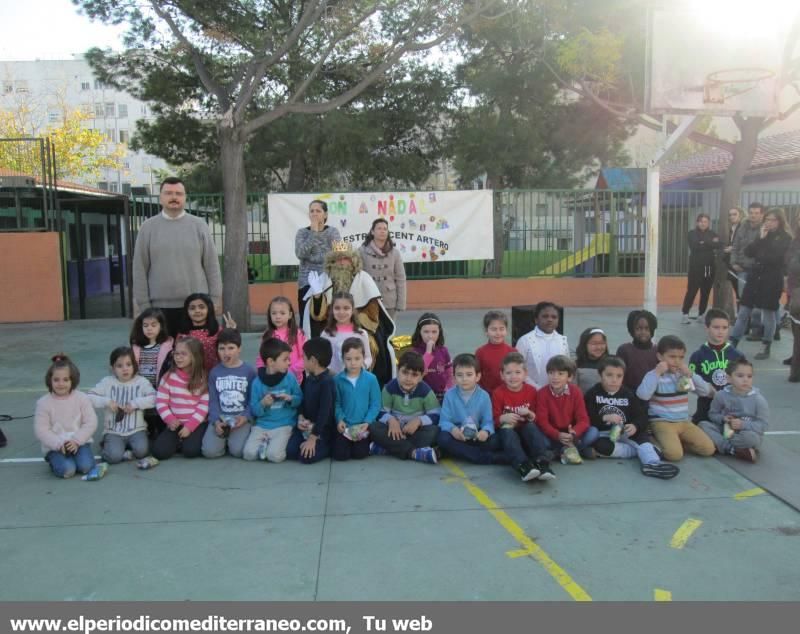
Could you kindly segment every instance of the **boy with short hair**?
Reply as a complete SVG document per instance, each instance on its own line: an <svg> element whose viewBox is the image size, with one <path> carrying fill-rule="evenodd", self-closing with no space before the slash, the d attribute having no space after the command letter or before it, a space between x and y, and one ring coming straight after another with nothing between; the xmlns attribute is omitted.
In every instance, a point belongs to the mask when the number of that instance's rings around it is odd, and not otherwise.
<svg viewBox="0 0 800 634"><path fill-rule="evenodd" d="M243 455L245 460L266 460L270 462L282 462L286 457L286 448L297 420L297 412L302 400L302 394L294 374L289 371L291 361L290 357L292 349L285 341L271 338L261 342L260 355L265 365L258 369L258 375L252 387L250 403L251 411L256 421L245 444Z"/></svg>
<svg viewBox="0 0 800 634"><path fill-rule="evenodd" d="M508 461L501 449L498 436L494 433L490 395L478 385L481 376L480 365L475 356L471 354L458 354L453 361L453 366L455 385L446 392L443 401L439 425L440 429L438 443L443 452L451 456L460 458L476 464L507 464Z"/></svg>
<svg viewBox="0 0 800 634"><path fill-rule="evenodd" d="M257 375L253 366L241 360L241 334L235 329L226 328L221 330L217 338L217 350L220 361L210 372L208 381L209 401L209 424L203 437L201 451L205 458L217 458L223 456L227 448L231 455L238 458L242 457L245 444L251 431L250 397L253 383Z"/></svg>
<svg viewBox="0 0 800 634"><path fill-rule="evenodd" d="M705 315L705 323L707 335L707 341L699 349L692 353L688 367L692 372L697 374L714 389L709 396L698 396L697 403L697 409L691 420L696 424L708 420L709 409L715 392L724 388L728 383L728 375L726 371L730 362L743 357L742 353L729 343L730 320L726 312L712 308Z"/></svg>
<svg viewBox="0 0 800 634"><path fill-rule="evenodd" d="M382 391L382 410L378 421L370 425L370 435L373 441L370 446L370 455L390 454L400 459L407 459L434 464L438 463L439 451L434 446L439 432L438 423L441 410L434 391L423 381L425 365L422 355L415 351L407 351L399 358L397 376L385 385Z"/></svg>
<svg viewBox="0 0 800 634"><path fill-rule="evenodd" d="M364 368L365 349L362 339L358 337L348 337L342 344L342 358L345 369L336 375L334 381L336 389L335 418L337 425L332 445L333 460L343 461L351 459L365 459L369 454L370 441L369 436L369 425L375 422L380 411L381 403L381 396L379 384L375 375Z"/></svg>
<svg viewBox="0 0 800 634"><path fill-rule="evenodd" d="M755 463L758 458L758 450L764 433L768 427L769 411L767 402L758 389L753 387L753 365L743 357L731 361L728 365L729 384L716 393L710 407L709 420L700 422L700 426L711 439L720 454L733 456L744 461Z"/></svg>
<svg viewBox="0 0 800 634"><path fill-rule="evenodd" d="M590 425L582 393L579 387L570 383L576 372L576 364L566 355L556 355L549 360L546 366L548 385L537 392L536 424L539 432L537 436L539 445L536 449L542 453L549 451L557 455L562 455L562 462L577 463L581 461L577 453L587 458L594 458L594 452L591 447L598 436L598 430Z"/></svg>
<svg viewBox="0 0 800 634"><path fill-rule="evenodd" d="M510 352L504 358L501 364L501 376L503 383L494 390L492 397L493 417L502 448L511 464L523 481L540 480L551 480L555 478L547 460L536 450L537 442L535 437L536 427L534 423L537 397L536 388L526 382L527 372L524 356L517 352Z"/></svg>
<svg viewBox="0 0 800 634"><path fill-rule="evenodd" d="M591 425L598 429L599 435L593 446L599 457L630 458L637 456L641 463L641 470L644 475L666 479L674 477L680 472L677 466L662 462L654 446L646 440L648 424L646 409L640 400L632 390L624 385L625 364L620 358L613 356L606 356L597 364L601 380L583 395Z"/></svg>
<svg viewBox="0 0 800 634"><path fill-rule="evenodd" d="M636 393L639 398L648 401L648 414L651 424L651 431L662 449L664 457L671 461L678 461L683 457L684 449L699 456L710 456L714 454L714 444L705 432L690 421L688 411L688 391L695 391L698 396L711 396L712 388L697 374L692 372L685 363L686 347L682 340L669 334L659 341L657 351L659 362L656 368L646 374Z"/></svg>
<svg viewBox="0 0 800 634"><path fill-rule="evenodd" d="M300 461L304 464L311 464L330 457L332 436L335 428L335 384L328 368L331 362L333 353L330 341L321 337L315 337L305 341L302 348L305 378L301 386L303 398L297 424L287 445L287 458Z"/></svg>

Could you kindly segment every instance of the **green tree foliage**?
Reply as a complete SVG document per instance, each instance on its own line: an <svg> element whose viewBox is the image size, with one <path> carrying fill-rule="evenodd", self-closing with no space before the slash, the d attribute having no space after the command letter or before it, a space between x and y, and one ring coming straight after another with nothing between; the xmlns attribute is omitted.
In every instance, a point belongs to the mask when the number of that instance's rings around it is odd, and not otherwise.
<svg viewBox="0 0 800 634"><path fill-rule="evenodd" d="M622 145L632 127L563 89L546 64L547 58L559 52L549 43L562 36L548 18L548 4L527 2L524 9L498 20L480 20L467 30L461 41L461 49L464 59L457 72L465 93L463 106L457 115L450 146L456 169L466 181L486 175L489 187L570 187L583 184L591 172L601 165L618 164L626 160Z"/></svg>

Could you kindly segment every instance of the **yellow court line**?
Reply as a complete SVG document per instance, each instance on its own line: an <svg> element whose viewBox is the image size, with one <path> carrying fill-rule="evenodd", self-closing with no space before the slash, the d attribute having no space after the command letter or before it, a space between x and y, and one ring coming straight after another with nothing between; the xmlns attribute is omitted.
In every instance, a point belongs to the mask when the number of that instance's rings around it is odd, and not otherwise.
<svg viewBox="0 0 800 634"><path fill-rule="evenodd" d="M592 597L532 539L528 536L520 526L480 488L473 483L459 467L449 460L445 459L439 463L458 479L470 493L523 548L518 551L509 551L508 555L514 557L529 556L539 563L552 578L576 601L592 601Z"/></svg>
<svg viewBox="0 0 800 634"><path fill-rule="evenodd" d="M760 495L767 492L763 489L759 487L747 490L746 490L736 494L732 497L737 500L741 500L749 498Z"/></svg>
<svg viewBox="0 0 800 634"><path fill-rule="evenodd" d="M693 518L689 518L678 528L672 537L670 544L671 547L677 549L682 549L686 544L691 535L702 525L703 521Z"/></svg>
<svg viewBox="0 0 800 634"><path fill-rule="evenodd" d="M654 600L657 602L668 602L672 601L672 594L670 591L657 588L654 591Z"/></svg>

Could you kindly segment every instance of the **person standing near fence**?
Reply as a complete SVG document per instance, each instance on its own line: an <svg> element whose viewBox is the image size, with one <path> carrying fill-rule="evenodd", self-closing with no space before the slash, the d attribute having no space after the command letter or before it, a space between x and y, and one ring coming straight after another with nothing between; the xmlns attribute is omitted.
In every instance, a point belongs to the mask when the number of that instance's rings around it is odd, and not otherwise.
<svg viewBox="0 0 800 634"><path fill-rule="evenodd" d="M738 307L738 303L740 299L739 288L739 279L736 271L733 267L731 260L731 256L736 235L744 217L744 213L742 209L738 207L733 207L728 211L729 224L728 237L724 251L723 259L728 268L728 279L732 285L732 287Z"/></svg>
<svg viewBox="0 0 800 634"><path fill-rule="evenodd" d="M295 239L295 254L299 261L298 284L298 323L303 324L304 313L306 303L305 296L309 290L308 276L311 271L322 274L326 256L332 249L333 242L341 240L340 234L336 228L327 225L328 213L327 203L319 200L313 200L309 206L309 226L298 230ZM318 336L322 329L315 327L315 331L312 336Z"/></svg>
<svg viewBox="0 0 800 634"><path fill-rule="evenodd" d="M175 336L181 323L185 298L194 293L202 293L210 295L218 311L222 305L222 280L218 256L210 230L206 222L186 212L186 191L182 180L176 177L168 177L161 183L159 199L162 209L161 213L145 221L138 232L134 250L133 267L133 291L137 312L151 307L160 309L165 315L170 336Z"/></svg>
<svg viewBox="0 0 800 634"><path fill-rule="evenodd" d="M687 289L682 306L682 323L686 324L690 323L689 312L699 289L700 295L697 320L701 320L706 310L714 278L715 262L715 252L720 246L720 240L716 233L710 229L710 217L704 213L700 213L696 219L696 227L688 233L688 243L690 251Z"/></svg>
<svg viewBox="0 0 800 634"><path fill-rule="evenodd" d="M764 216L762 203L753 201L748 208L748 218L746 222L742 221L736 233L731 254L731 266L738 278L738 284L739 298L743 296L744 290L755 263L754 259L746 254L745 250L759 235ZM760 335L760 314L757 310L752 312L750 327L757 341Z"/></svg>
<svg viewBox="0 0 800 634"><path fill-rule="evenodd" d="M378 218L373 221L367 237L359 250L363 263L364 269L374 279L380 290L382 302L390 316L394 321L397 311L406 310L406 276L402 256L389 236L389 224L384 218Z"/></svg>
<svg viewBox="0 0 800 634"><path fill-rule="evenodd" d="M792 240L787 224L784 210L780 208L771 208L766 214L758 236L745 250L746 255L754 260L741 300L741 304L730 340L733 345L737 346L745 331L753 309L760 307L763 321L762 349L754 358L758 360L770 358L771 344L775 336L780 298L784 288L785 257Z"/></svg>

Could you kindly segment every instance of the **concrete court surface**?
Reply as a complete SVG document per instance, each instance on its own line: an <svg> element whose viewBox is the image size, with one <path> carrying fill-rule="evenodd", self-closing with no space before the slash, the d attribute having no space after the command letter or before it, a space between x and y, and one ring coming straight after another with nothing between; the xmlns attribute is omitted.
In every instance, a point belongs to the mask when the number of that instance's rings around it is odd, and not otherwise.
<svg viewBox="0 0 800 634"><path fill-rule="evenodd" d="M271 465L230 459L186 461L179 456L143 473L130 464L115 465L100 483L53 478L43 461L16 461L42 457L29 419L0 423L10 441L0 456L0 600L636 600L800 600L800 513L791 505L800 488L798 404L800 386L785 382L789 371L779 363L790 351L791 335L784 332L784 340L774 347L773 359L756 364L756 383L769 398L772 431L793 433L768 436L759 465L735 464L736 472L723 460L688 458L680 463L681 474L671 482L645 478L634 461L600 460L574 467L556 466L556 482L522 484L509 467L483 467L449 462L435 467L375 456L363 462ZM109 350L127 341L128 320L114 320L0 326L0 413L25 417L44 390L43 377L50 354L63 350L72 356L82 371L81 388L88 389L105 374ZM608 332L612 350L627 338L624 309L566 309L565 324L572 349L583 327L600 326ZM480 311L441 311L450 354L472 350L483 342ZM691 351L703 341L704 329L699 324L679 325L677 310L664 309L657 334L681 334ZM399 332L410 334L419 312L408 312L399 317ZM254 358L259 335L245 334L244 358ZM787 503L764 490L777 481L789 490ZM757 345L746 343L743 350L752 355Z"/></svg>

